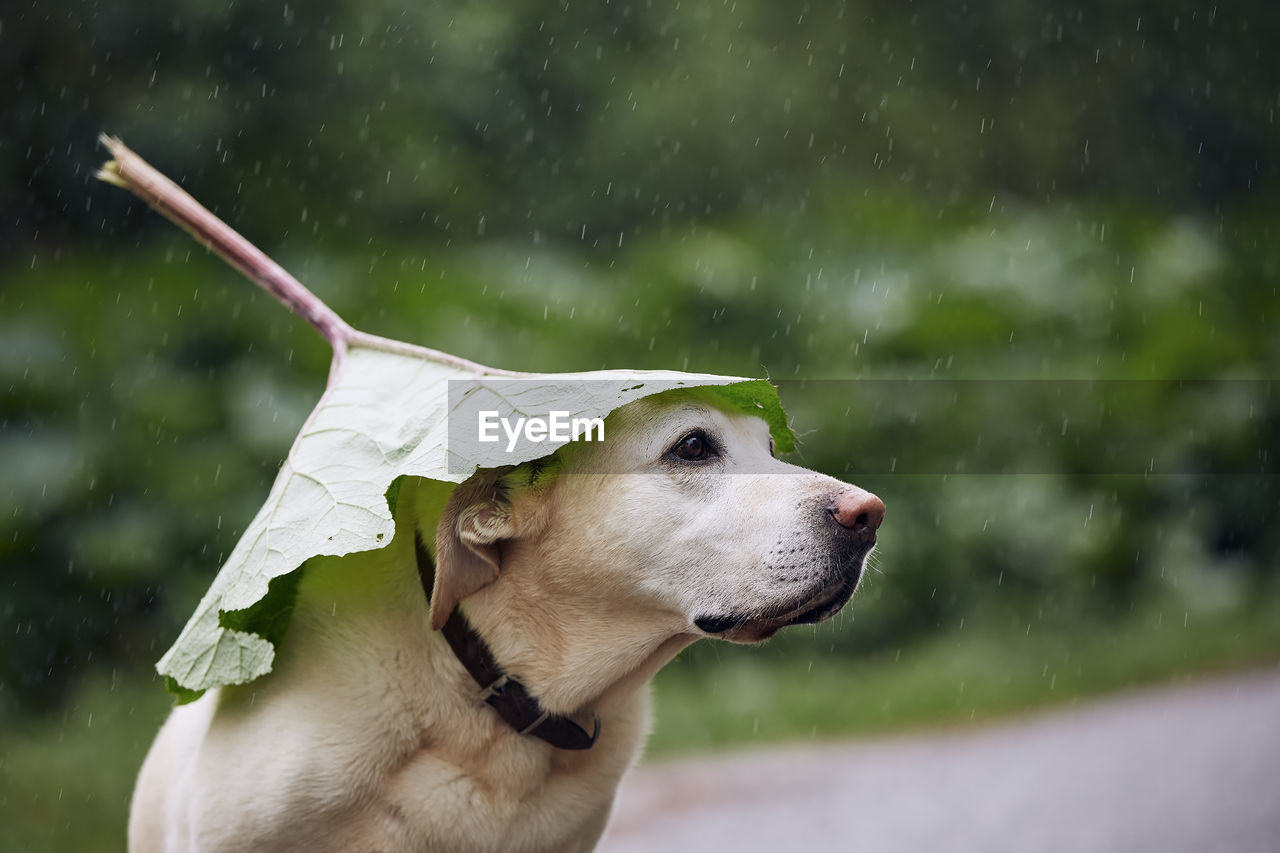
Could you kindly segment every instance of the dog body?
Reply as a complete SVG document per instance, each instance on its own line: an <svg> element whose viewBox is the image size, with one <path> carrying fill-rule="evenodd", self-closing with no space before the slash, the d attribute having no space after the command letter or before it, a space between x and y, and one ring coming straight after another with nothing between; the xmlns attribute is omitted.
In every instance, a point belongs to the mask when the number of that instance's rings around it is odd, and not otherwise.
<svg viewBox="0 0 1280 853"><path fill-rule="evenodd" d="M851 597L884 510L878 499L845 483L775 460L764 421L724 409L697 391L681 391L630 403L607 418L606 442L567 444L551 462L480 474L456 488L426 480L405 482L396 505L396 535L387 548L359 556L360 584L351 583L351 557L316 558L306 563L292 620L270 676L248 685L218 689L172 713L147 757L135 793L129 829L131 851L590 851L604 830L618 783L637 755L649 728L648 679L689 643L708 635L743 642L762 641L784 625L828 619ZM564 750L514 730L480 698L480 689L438 629L458 606L496 659L549 713L600 724L598 741L588 750Z"/></svg>

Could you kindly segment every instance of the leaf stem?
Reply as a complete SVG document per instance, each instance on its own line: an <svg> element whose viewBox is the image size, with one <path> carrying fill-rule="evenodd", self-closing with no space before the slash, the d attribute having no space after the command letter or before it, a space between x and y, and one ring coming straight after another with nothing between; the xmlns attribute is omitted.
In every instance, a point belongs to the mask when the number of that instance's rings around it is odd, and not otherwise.
<svg viewBox="0 0 1280 853"><path fill-rule="evenodd" d="M294 313L300 316L320 332L334 350L334 373L353 338L366 336L357 332L312 292L264 253L198 202L184 190L124 145L120 139L103 134L99 140L113 156L96 174L99 179L131 191L154 209L191 234L198 242L220 256L241 273L274 296Z"/></svg>
<svg viewBox="0 0 1280 853"><path fill-rule="evenodd" d="M113 157L96 174L99 179L132 192L154 209L191 234L199 243L220 256L241 273L274 296L293 312L315 327L332 346L334 355L329 377L332 382L349 348L355 346L422 358L484 375L522 375L515 372L492 368L436 350L370 334L353 328L300 282L250 242L198 202L185 191L114 137L104 134L99 139Z"/></svg>

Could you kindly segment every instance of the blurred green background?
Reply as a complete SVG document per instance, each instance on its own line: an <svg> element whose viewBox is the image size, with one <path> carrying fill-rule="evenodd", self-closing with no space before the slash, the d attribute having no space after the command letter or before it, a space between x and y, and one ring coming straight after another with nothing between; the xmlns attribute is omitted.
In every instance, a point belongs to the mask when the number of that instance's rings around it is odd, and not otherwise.
<svg viewBox="0 0 1280 853"><path fill-rule="evenodd" d="M126 194L93 180L99 131L115 133L280 261L358 327L516 369L671 368L774 378L803 441L795 460L877 491L889 506L874 569L845 615L751 649L701 642L660 675L653 755L969 721L1122 688L1280 660L1278 439L1277 177L1280 13L1273 3L773 2L762 0L488 4L321 0L305 3L18 1L0 15L0 721L0 850L120 850L131 780L169 702L150 672L262 500L294 433L323 388L329 351L312 331Z"/></svg>

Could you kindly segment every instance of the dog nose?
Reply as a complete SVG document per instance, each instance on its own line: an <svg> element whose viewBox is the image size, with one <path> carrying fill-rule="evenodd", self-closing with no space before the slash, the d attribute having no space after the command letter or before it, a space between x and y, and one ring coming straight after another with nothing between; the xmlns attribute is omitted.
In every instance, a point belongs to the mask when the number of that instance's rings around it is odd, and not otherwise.
<svg viewBox="0 0 1280 853"><path fill-rule="evenodd" d="M885 513L885 507L882 501L873 494L856 488L844 491L835 496L829 510L836 522L842 527L850 531L858 538L868 543L874 543L875 533L882 521Z"/></svg>

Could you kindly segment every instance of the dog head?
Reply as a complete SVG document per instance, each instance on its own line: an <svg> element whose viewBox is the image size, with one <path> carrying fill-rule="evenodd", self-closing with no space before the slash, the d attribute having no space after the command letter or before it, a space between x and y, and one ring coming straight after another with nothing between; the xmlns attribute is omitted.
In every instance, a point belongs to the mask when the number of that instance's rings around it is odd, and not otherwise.
<svg viewBox="0 0 1280 853"><path fill-rule="evenodd" d="M728 408L707 392L682 390L653 396L621 407L606 419L604 442L571 442L551 458L508 469L481 472L454 490L437 528L437 571L431 604L432 627L439 627L459 601L502 580L545 602L557 614L599 625L616 625L621 633L642 629L668 634L707 635L739 642L762 641L786 625L823 621L838 612L853 595L885 511L879 498L854 486L775 459L768 426L762 419Z"/></svg>

